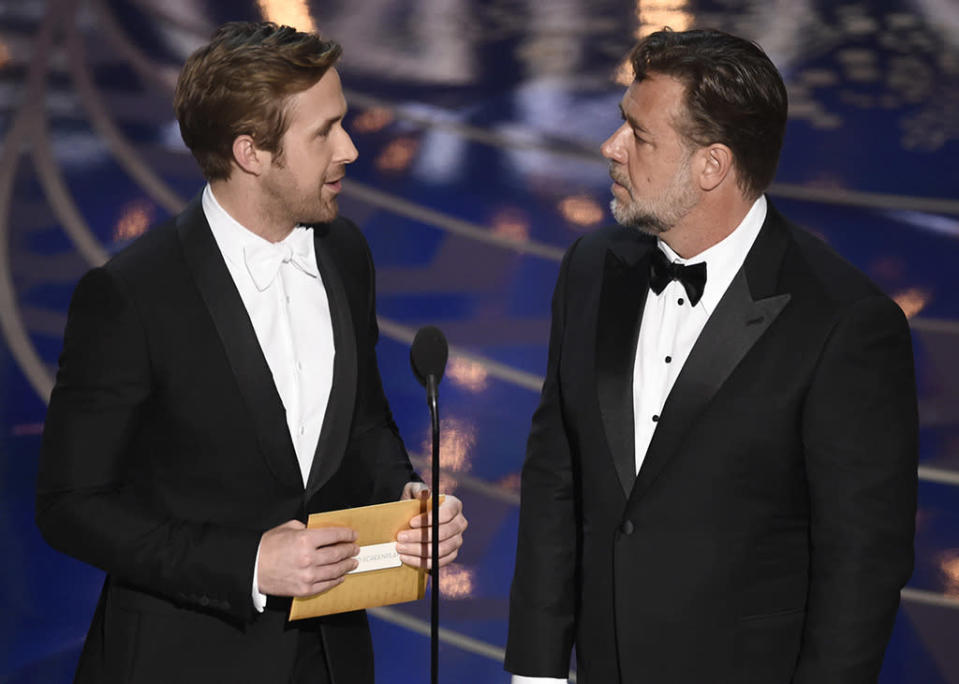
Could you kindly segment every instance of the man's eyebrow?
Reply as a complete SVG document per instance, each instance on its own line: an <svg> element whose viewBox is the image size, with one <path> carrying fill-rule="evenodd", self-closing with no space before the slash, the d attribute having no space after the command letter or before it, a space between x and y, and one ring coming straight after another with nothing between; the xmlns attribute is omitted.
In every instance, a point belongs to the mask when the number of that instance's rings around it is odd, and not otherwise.
<svg viewBox="0 0 959 684"><path fill-rule="evenodd" d="M621 103L620 102L619 106L620 113L623 120L629 123L630 126L635 130L648 135L649 131L646 129L637 121L634 118L627 114Z"/></svg>
<svg viewBox="0 0 959 684"><path fill-rule="evenodd" d="M345 112L329 118L323 121L315 127L314 132L316 134L323 134L329 132L333 125L338 122L343 120L346 114Z"/></svg>

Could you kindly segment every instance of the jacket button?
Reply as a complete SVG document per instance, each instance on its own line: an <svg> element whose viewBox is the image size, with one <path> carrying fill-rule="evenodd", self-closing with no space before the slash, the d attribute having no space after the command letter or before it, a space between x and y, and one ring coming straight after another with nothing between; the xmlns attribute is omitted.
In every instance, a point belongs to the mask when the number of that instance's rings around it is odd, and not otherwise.
<svg viewBox="0 0 959 684"><path fill-rule="evenodd" d="M200 605L205 607L209 606L210 602L209 598L205 596L201 596L199 600Z"/></svg>
<svg viewBox="0 0 959 684"><path fill-rule="evenodd" d="M634 530L634 526L631 520L626 520L620 525L620 530L624 535L628 536L632 534Z"/></svg>

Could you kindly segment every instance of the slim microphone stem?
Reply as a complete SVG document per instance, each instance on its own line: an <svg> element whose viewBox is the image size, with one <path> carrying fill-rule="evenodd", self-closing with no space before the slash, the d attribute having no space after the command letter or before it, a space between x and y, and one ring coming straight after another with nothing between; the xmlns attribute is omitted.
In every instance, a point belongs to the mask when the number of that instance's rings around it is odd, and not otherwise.
<svg viewBox="0 0 959 684"><path fill-rule="evenodd" d="M427 400L431 414L432 440L432 477L431 481L432 495L432 511L431 556L433 560L430 572L432 580L431 601L431 684L438 684L439 609L439 567L437 562L439 547L439 510L440 456L439 452L440 440L440 430L438 404L438 383L436 377L430 373L427 377Z"/></svg>

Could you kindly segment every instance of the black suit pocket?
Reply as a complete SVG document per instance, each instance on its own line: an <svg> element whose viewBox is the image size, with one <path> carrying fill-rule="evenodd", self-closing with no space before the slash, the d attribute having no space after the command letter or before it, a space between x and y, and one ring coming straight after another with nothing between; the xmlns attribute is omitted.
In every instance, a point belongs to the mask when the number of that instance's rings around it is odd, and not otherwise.
<svg viewBox="0 0 959 684"><path fill-rule="evenodd" d="M794 673L798 656L805 616L805 608L799 608L767 614L751 616L742 619L740 625L740 641L739 668L742 674L736 681L742 684L789 684Z"/></svg>

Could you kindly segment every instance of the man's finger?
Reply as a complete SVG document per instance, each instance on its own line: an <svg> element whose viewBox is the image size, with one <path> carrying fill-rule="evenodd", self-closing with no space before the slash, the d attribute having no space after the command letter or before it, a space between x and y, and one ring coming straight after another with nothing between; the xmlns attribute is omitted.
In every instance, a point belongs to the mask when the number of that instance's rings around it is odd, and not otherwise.
<svg viewBox="0 0 959 684"><path fill-rule="evenodd" d="M407 500L426 497L429 497L429 488L425 483L415 482L411 482L406 485L401 496L401 500Z"/></svg>
<svg viewBox="0 0 959 684"><path fill-rule="evenodd" d="M432 569L432 560L428 558L414 555L410 555L400 554L400 561L409 566L420 569ZM458 555L458 548L449 554L444 556L441 555L439 562L440 567L447 565L453 561Z"/></svg>
<svg viewBox="0 0 959 684"><path fill-rule="evenodd" d="M401 555L416 556L425 558L430 556L431 544L427 543L405 543L396 545L397 552ZM443 541L439 544L438 551L439 558L442 558L462 546L463 542L462 536L457 535Z"/></svg>
<svg viewBox="0 0 959 684"><path fill-rule="evenodd" d="M340 543L340 544L324 546L315 549L311 557L311 565L319 567L338 563L347 559L351 559L359 553L360 547L353 543Z"/></svg>
<svg viewBox="0 0 959 684"><path fill-rule="evenodd" d="M333 580L344 576L358 566L358 561L351 557L337 562L313 566L309 579L311 583Z"/></svg>
<svg viewBox="0 0 959 684"><path fill-rule="evenodd" d="M440 521L441 525L450 521L460 514L462 510L462 504L458 499L454 499L452 503L449 502L450 496L445 503L440 508ZM414 528L429 527L432 521L432 511L431 511L414 516L410 521L410 526Z"/></svg>
<svg viewBox="0 0 959 684"><path fill-rule="evenodd" d="M333 580L326 580L318 582L304 582L297 592L292 595L299 597L311 597L326 592L342 583L346 577L341 577Z"/></svg>
<svg viewBox="0 0 959 684"><path fill-rule="evenodd" d="M441 522L439 529L439 534L440 540L448 539L453 536L462 534L468 526L467 520L461 514L455 518L446 522ZM397 536L397 541L402 542L417 542L431 540L432 528L428 526L426 527L415 527L411 530L402 531Z"/></svg>
<svg viewBox="0 0 959 684"><path fill-rule="evenodd" d="M342 527L329 527L325 528L305 529L305 534L310 544L315 548L346 542L354 542L357 537L356 532L350 528Z"/></svg>

